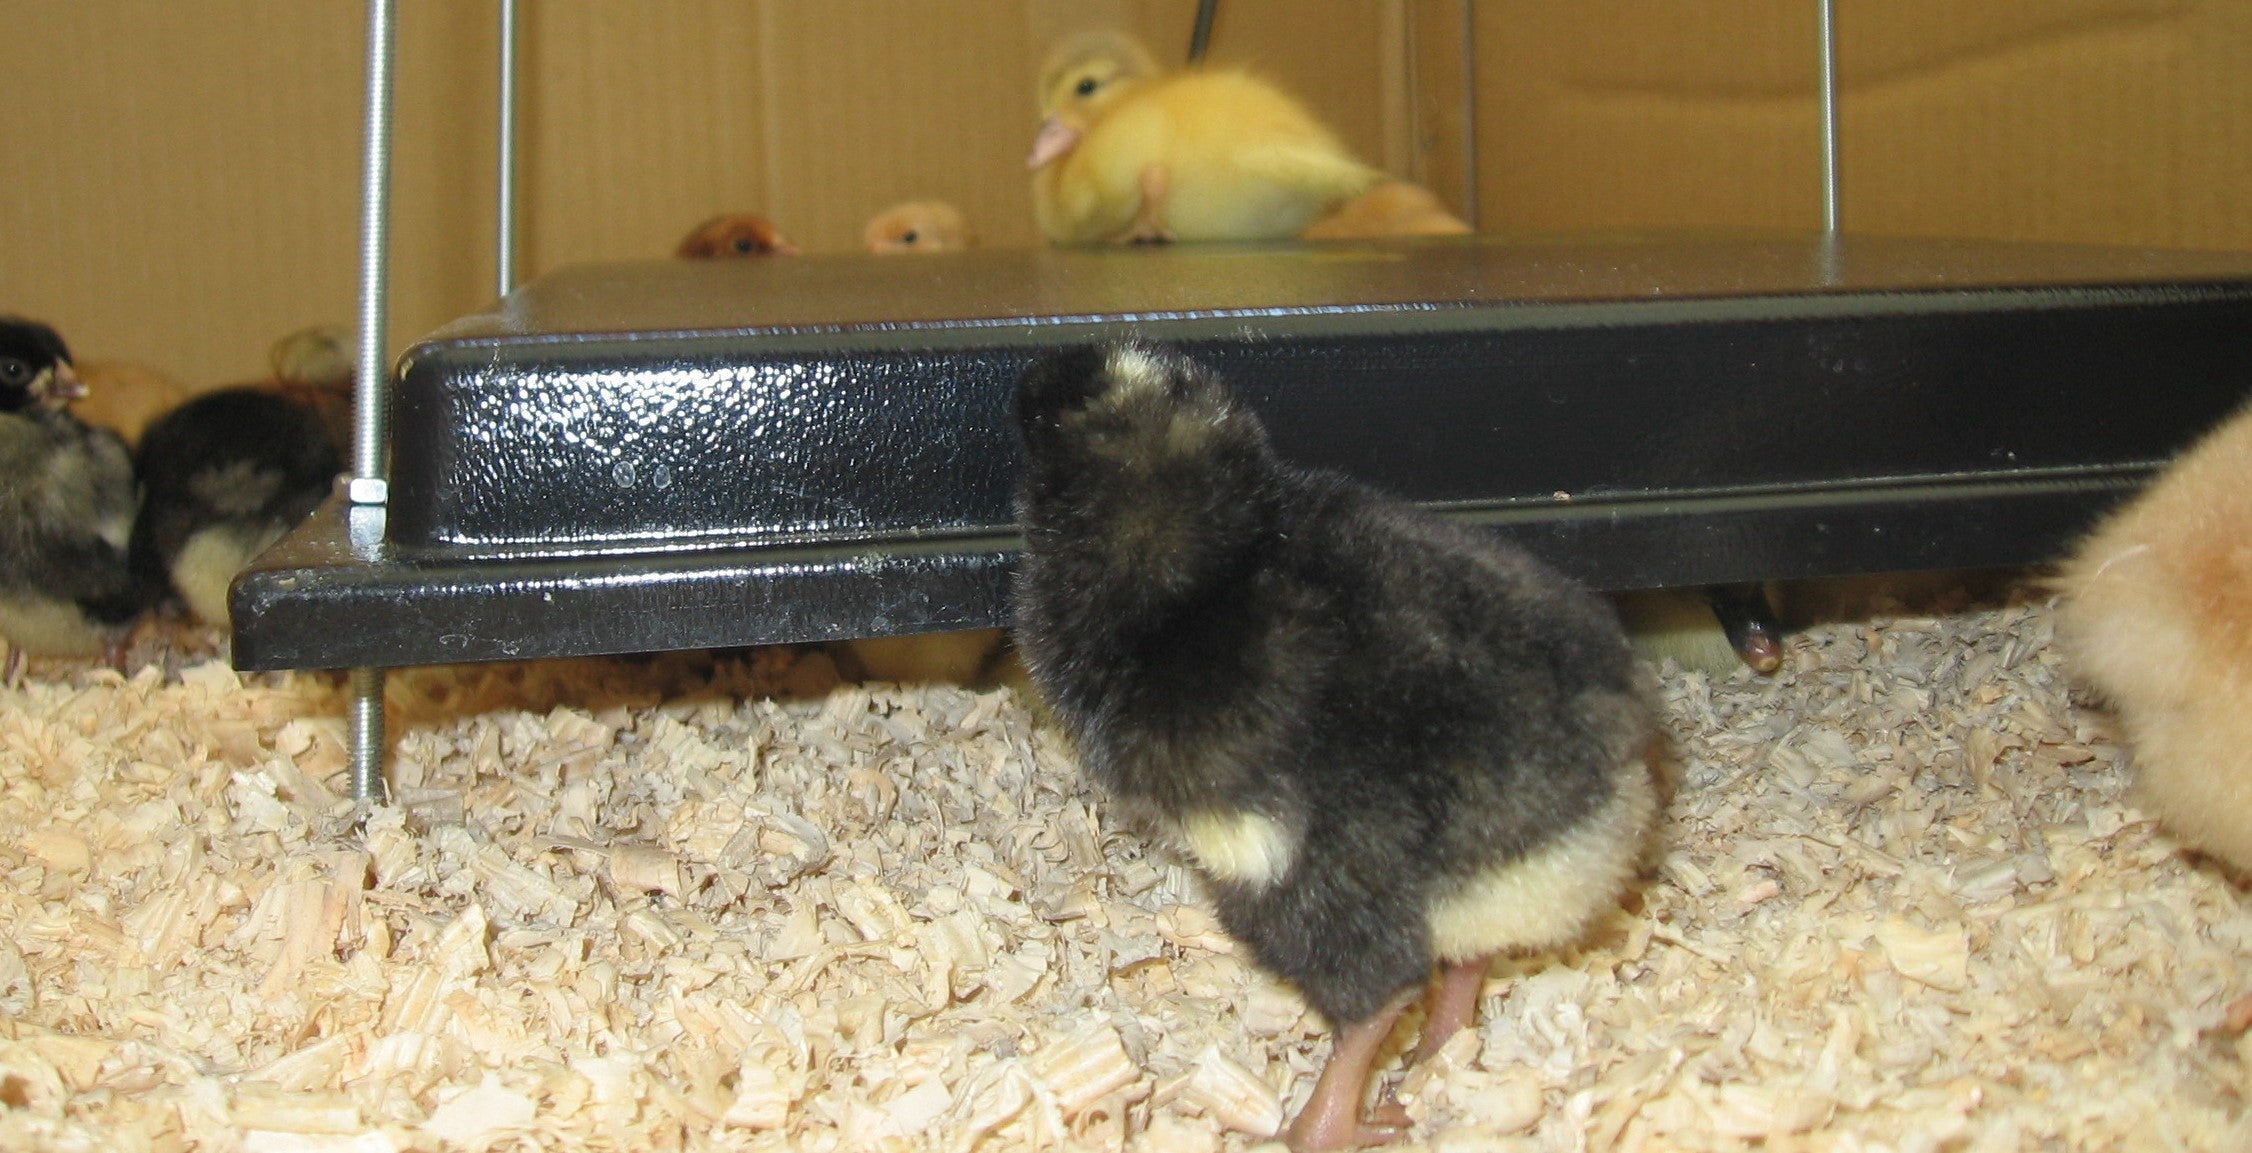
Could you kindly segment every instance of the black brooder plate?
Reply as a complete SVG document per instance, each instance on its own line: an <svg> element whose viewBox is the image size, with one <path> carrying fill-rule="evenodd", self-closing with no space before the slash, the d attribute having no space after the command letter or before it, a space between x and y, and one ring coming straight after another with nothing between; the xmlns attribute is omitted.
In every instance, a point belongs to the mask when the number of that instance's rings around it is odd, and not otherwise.
<svg viewBox="0 0 2252 1153"><path fill-rule="evenodd" d="M1296 462L1332 467L1513 538L1594 584L1617 588L2041 562L2252 391L2252 255L1896 239L1680 235L870 256L589 266L557 272L426 338L403 358L394 400L390 507L351 514L334 500L236 581L234 659L244 669L409 665L803 641L987 626L1002 622L1016 542L1008 504L1017 454L1007 416L1015 375L1040 350L1125 333L1180 343L1217 365L1265 417L1279 451Z"/></svg>

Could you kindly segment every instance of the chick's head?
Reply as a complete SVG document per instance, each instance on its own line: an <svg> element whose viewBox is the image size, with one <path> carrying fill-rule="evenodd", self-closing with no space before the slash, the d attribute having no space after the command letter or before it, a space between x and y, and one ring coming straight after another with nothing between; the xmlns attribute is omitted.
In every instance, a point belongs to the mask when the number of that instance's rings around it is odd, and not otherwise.
<svg viewBox="0 0 2252 1153"><path fill-rule="evenodd" d="M1097 30L1068 39L1051 52L1043 66L1038 94L1043 117L1076 116L1084 120L1091 119L1129 88L1133 82L1156 75L1160 69L1147 49L1134 38L1115 31Z"/></svg>
<svg viewBox="0 0 2252 1153"><path fill-rule="evenodd" d="M771 255L796 255L799 251L771 222L755 214L731 213L715 217L701 224L680 241L675 256L685 259L723 259Z"/></svg>
<svg viewBox="0 0 2252 1153"><path fill-rule="evenodd" d="M974 239L960 210L949 203L941 201L913 201L896 205L874 216L864 228L863 239L869 250L876 253L904 253L960 251L974 246Z"/></svg>
<svg viewBox="0 0 2252 1153"><path fill-rule="evenodd" d="M1122 478L1144 481L1159 475L1190 476L1240 460L1266 458L1266 439L1259 423L1212 372L1170 350L1132 341L1075 349L1039 362L1020 379L1015 414L1027 458L1036 473L1051 473L1100 484Z"/></svg>
<svg viewBox="0 0 2252 1153"><path fill-rule="evenodd" d="M0 318L0 412L14 413L35 410L53 410L85 395L85 390L74 371L69 350L57 332L46 324L19 318Z"/></svg>
<svg viewBox="0 0 2252 1153"><path fill-rule="evenodd" d="M1067 40L1051 52L1042 69L1036 93L1043 121L1027 166L1037 169L1069 151L1088 127L1137 84L1160 73L1155 59L1139 42L1122 33L1104 30L1085 33Z"/></svg>

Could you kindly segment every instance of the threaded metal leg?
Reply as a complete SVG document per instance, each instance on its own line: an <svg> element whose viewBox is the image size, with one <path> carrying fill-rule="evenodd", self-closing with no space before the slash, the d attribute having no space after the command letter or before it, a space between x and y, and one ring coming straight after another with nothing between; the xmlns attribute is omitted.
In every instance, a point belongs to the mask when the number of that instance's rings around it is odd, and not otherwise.
<svg viewBox="0 0 2252 1153"><path fill-rule="evenodd" d="M384 769L387 748L384 705L385 670L377 668L357 668L350 671L351 697L348 708L348 746L352 793L355 801L380 804L386 797Z"/></svg>
<svg viewBox="0 0 2252 1153"><path fill-rule="evenodd" d="M368 0L368 56L366 124L363 178L359 344L355 381L355 437L352 475L348 491L356 522L362 510L380 513L387 501L386 464L389 378L386 366L387 308L387 257L396 0ZM380 803L386 795L384 772L387 747L384 710L384 670L376 668L351 669L347 735L352 794L357 803Z"/></svg>

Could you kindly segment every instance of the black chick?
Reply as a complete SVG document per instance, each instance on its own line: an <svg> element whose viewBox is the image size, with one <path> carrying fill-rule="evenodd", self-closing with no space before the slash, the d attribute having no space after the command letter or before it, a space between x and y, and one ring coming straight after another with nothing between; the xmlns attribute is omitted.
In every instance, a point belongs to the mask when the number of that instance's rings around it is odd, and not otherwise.
<svg viewBox="0 0 2252 1153"><path fill-rule="evenodd" d="M121 439L111 431L88 428L64 407L83 394L66 344L50 326L20 318L0 318L0 634L11 642L10 679L24 656L108 656L116 663L123 629L145 604L128 565L126 549L137 498L132 461Z"/></svg>
<svg viewBox="0 0 2252 1153"><path fill-rule="evenodd" d="M1016 629L1029 674L1074 738L1086 769L1185 851L1208 879L1221 921L1259 963L1293 981L1339 1032L1313 1095L1288 1132L1295 1150L1335 1148L1395 1137L1406 1118L1395 1103L1364 1124L1359 1109L1377 1051L1416 990L1437 971L1418 1060L1471 1020L1490 956L1568 944L1617 899L1640 864L1657 801L1646 759L1655 735L1653 698L1609 605L1517 549L1464 530L1333 474L1296 469L1274 456L1260 423L1210 372L1172 352L1132 342L1073 351L1038 362L1019 382L1016 411L1025 457L1016 503L1027 544L1017 587Z"/></svg>
<svg viewBox="0 0 2252 1153"><path fill-rule="evenodd" d="M169 585L196 616L220 627L229 623L227 593L235 574L319 506L343 468L342 452L327 421L311 406L270 388L243 386L208 392L171 411L143 432L137 461L146 496L131 539L132 562L139 578L158 590Z"/></svg>

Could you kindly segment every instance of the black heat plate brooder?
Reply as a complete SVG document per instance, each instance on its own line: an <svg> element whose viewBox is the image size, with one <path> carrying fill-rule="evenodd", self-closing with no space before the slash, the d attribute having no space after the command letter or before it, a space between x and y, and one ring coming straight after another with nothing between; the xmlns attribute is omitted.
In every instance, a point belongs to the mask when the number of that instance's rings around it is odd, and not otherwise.
<svg viewBox="0 0 2252 1153"><path fill-rule="evenodd" d="M1013 556L1011 395L1019 369L1042 349L1126 333L1181 343L1217 366L1260 411L1286 458L1338 469L1516 539L1595 585L1637 587L2042 561L2252 391L2252 256L1867 238L1678 236L983 253L587 266L556 272L421 341L402 360L393 404L390 506L351 514L334 501L244 573L233 588L234 658L241 668L391 666L799 641L986 626L1002 622Z"/></svg>

